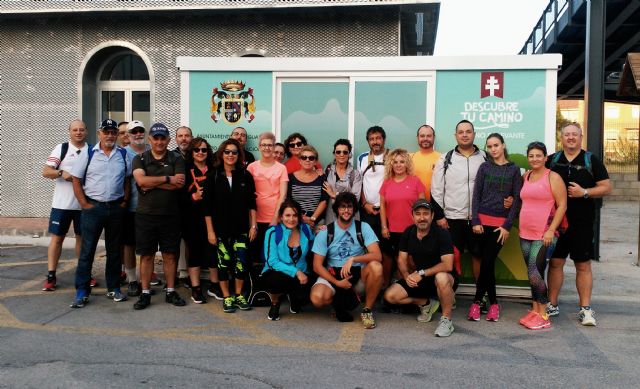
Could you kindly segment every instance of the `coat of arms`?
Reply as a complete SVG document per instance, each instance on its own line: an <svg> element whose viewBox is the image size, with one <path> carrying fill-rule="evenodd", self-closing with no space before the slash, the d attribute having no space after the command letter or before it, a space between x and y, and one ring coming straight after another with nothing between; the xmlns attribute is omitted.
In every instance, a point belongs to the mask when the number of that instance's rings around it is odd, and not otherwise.
<svg viewBox="0 0 640 389"><path fill-rule="evenodd" d="M252 87L245 90L245 83L242 81L236 81L230 80L220 83L221 90L213 87L211 101L211 119L217 123L220 118L225 122L231 125L235 125L239 123L244 116L249 124L254 119L255 107L255 100Z"/></svg>

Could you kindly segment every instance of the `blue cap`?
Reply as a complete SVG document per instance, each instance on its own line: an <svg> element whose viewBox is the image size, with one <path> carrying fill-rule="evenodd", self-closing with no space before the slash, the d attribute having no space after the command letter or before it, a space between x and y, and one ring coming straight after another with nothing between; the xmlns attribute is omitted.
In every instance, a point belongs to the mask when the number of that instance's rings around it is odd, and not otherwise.
<svg viewBox="0 0 640 389"><path fill-rule="evenodd" d="M117 122L111 119L106 119L104 120L103 120L100 126L100 130L112 128L117 130L118 128Z"/></svg>
<svg viewBox="0 0 640 389"><path fill-rule="evenodd" d="M156 123L151 126L149 134L151 137L158 136L162 136L166 138L168 138L170 135L168 128L162 123Z"/></svg>

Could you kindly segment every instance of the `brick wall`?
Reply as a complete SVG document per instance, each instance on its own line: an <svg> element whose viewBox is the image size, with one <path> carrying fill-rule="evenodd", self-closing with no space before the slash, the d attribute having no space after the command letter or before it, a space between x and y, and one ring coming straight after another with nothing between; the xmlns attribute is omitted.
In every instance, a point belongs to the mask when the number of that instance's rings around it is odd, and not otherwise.
<svg viewBox="0 0 640 389"><path fill-rule="evenodd" d="M607 200L612 201L640 201L640 183L637 179L637 173L611 173L610 177L613 189L611 194L607 196Z"/></svg>

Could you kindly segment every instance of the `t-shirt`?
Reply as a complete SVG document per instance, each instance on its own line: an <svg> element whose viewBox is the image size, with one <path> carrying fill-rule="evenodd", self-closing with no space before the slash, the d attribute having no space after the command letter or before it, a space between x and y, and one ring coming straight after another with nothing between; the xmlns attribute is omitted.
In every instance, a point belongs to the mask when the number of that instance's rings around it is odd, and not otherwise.
<svg viewBox="0 0 640 389"><path fill-rule="evenodd" d="M327 248L327 229L320 230L315 239L312 250L315 253L326 257L328 266L333 267L342 267L346 263L347 259L353 256L363 255L365 251L361 246L357 239L357 234L354 221L347 230L343 230L338 223L335 223L334 239ZM366 246L378 241L377 237L369 225L365 222L361 222L361 230L363 239ZM362 266L362 263L354 262L352 266Z"/></svg>
<svg viewBox="0 0 640 389"><path fill-rule="evenodd" d="M266 167L262 165L260 161L255 161L246 168L252 175L254 179L256 190L257 218L257 222L264 223L270 223L277 210L275 209L280 195L280 184L289 180L285 166L279 162L275 162L272 166Z"/></svg>
<svg viewBox="0 0 640 389"><path fill-rule="evenodd" d="M131 183L131 187L128 210L130 212L135 212L137 208L139 192L138 192L135 180L132 179ZM129 145L124 148L132 161L138 154L135 150L132 149L130 145ZM150 145L146 144L145 147L145 151L150 149Z"/></svg>
<svg viewBox="0 0 640 389"><path fill-rule="evenodd" d="M379 191L384 179L384 161L385 153L373 156L374 165L370 167L368 160L369 152L365 152L358 157L358 170L363 174L362 185L363 193L367 202L372 204L377 207L380 205Z"/></svg>
<svg viewBox="0 0 640 389"><path fill-rule="evenodd" d="M423 184L416 176L410 175L400 182L397 182L393 179L385 180L380 189L380 195L384 196L385 200L385 205L389 231L400 233L404 231L409 225L413 224L412 209L413 203L417 200L420 193L424 193L425 189Z"/></svg>
<svg viewBox="0 0 640 389"><path fill-rule="evenodd" d="M301 205L303 211L307 216L311 216L316 210L321 201L327 201L329 197L323 189L323 183L325 182L325 178L322 174L309 183L303 182L297 179L293 173L288 175L289 179L287 197L293 199Z"/></svg>
<svg viewBox="0 0 640 389"><path fill-rule="evenodd" d="M408 253L412 258L417 270L421 270L430 268L440 263L442 255L448 255L454 253L452 241L449 231L441 228L433 222L429 231L422 239L418 239L417 234L417 227L414 225L408 227L401 236L399 243L399 251Z"/></svg>
<svg viewBox="0 0 640 389"><path fill-rule="evenodd" d="M411 154L414 169L414 173L420 180L423 184L426 190L425 194L427 200L430 200L430 194L431 180L434 168L440 156L440 152L434 151L427 154L420 151Z"/></svg>
<svg viewBox="0 0 640 389"><path fill-rule="evenodd" d="M52 208L67 210L80 210L81 208L74 194L72 182L66 181L61 177L54 179L55 187L52 202ZM87 153L88 145L85 143L83 147L79 149L69 142L68 150L64 159L60 161L62 148L62 144L58 144L52 151L45 164L54 168L71 173L73 167L81 152Z"/></svg>
<svg viewBox="0 0 640 389"><path fill-rule="evenodd" d="M151 215L178 215L180 212L180 204L181 190L169 190L156 187L144 193L139 193L137 213ZM177 174L185 174L185 160L173 152L167 151L164 157L159 160L155 159L150 151L147 151L142 154L135 157L133 161L133 170L139 169L143 169L147 176L173 176ZM147 163L142 163L144 159Z"/></svg>

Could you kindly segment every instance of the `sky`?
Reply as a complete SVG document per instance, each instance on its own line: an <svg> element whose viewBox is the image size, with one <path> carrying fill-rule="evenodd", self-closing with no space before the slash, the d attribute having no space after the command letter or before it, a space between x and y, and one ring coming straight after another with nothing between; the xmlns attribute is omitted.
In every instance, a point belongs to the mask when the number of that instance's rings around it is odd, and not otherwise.
<svg viewBox="0 0 640 389"><path fill-rule="evenodd" d="M439 56L472 55L516 55L524 45L545 8L549 4L549 0L441 0L439 21L434 55Z"/></svg>

